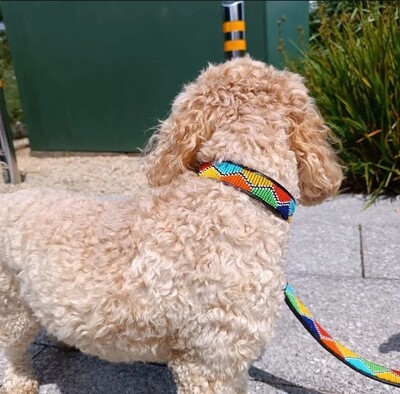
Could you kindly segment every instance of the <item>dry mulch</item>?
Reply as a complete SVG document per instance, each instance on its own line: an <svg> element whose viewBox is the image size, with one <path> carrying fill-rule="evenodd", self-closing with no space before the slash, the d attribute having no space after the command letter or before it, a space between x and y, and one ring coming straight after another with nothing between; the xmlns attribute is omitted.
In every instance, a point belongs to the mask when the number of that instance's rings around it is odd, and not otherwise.
<svg viewBox="0 0 400 394"><path fill-rule="evenodd" d="M4 184L4 179L0 175L0 193L6 193L22 189L37 187L48 187L56 189L61 189L93 195L110 194L129 195L147 187L147 181L145 175L145 167L143 157L136 155L117 154L107 155L97 154L85 155L75 155L64 157L38 157L31 155L29 147L24 146L17 148L17 160L19 169L26 174L25 181L19 185Z"/></svg>

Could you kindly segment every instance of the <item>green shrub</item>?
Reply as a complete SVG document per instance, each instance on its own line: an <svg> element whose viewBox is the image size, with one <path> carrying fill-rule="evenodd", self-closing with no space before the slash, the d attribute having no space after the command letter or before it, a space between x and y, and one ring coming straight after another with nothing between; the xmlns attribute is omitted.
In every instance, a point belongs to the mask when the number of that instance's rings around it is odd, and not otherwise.
<svg viewBox="0 0 400 394"><path fill-rule="evenodd" d="M22 111L15 76L11 58L11 55L6 34L4 31L0 31L0 78L4 83L4 92L7 105L7 110L9 115L10 121L13 124L18 121L22 121ZM0 9L0 22L3 21L2 17L1 8Z"/></svg>
<svg viewBox="0 0 400 394"><path fill-rule="evenodd" d="M329 125L342 142L341 158L348 169L344 188L351 191L372 194L373 198L383 194L387 195L400 194L400 22L399 17L400 1L386 2L373 2L336 2L336 8L332 7L332 2L319 2L316 10L312 16L312 35L307 49L301 50L304 60L300 63L289 62L288 67L306 77L310 90Z"/></svg>
<svg viewBox="0 0 400 394"><path fill-rule="evenodd" d="M10 123L13 124L18 121L23 122L23 117L21 105L17 87L14 72L12 66L6 65L0 60L0 78L4 84L4 91Z"/></svg>

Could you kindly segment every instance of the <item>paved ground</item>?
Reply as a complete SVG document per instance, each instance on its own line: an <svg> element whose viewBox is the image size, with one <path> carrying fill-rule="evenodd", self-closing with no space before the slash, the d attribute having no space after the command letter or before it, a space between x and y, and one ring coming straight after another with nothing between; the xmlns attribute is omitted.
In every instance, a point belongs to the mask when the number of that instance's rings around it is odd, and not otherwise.
<svg viewBox="0 0 400 394"><path fill-rule="evenodd" d="M364 203L360 197L342 196L317 207L309 208L299 208L293 220L292 236L287 257L287 276L297 294L309 308L320 323L337 339L364 357L392 368L400 368L400 311L398 291L400 280L400 198L392 202L384 200L363 211ZM336 393L376 394L398 392L395 388L378 383L356 373L342 364L320 347L305 331L284 304L275 337L262 358L255 363L250 372L250 393L278 393L301 394ZM41 394L128 394L172 394L176 392L171 374L165 366L137 364L132 365L112 364L74 352L66 352L55 347L43 333L32 348L33 365L41 383Z"/></svg>

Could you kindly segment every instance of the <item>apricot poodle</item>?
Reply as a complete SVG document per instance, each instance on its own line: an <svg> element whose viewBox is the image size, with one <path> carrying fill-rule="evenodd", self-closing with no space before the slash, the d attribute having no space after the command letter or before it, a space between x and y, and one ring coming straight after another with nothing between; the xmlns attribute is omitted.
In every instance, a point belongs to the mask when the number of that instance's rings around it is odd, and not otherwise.
<svg viewBox="0 0 400 394"><path fill-rule="evenodd" d="M38 392L38 383L31 372L27 348L41 326L60 341L103 359L120 362L147 361L167 362L173 371L179 394L247 393L247 368L259 356L271 336L272 326L283 297L284 278L281 265L290 223L262 202L225 182L198 176L197 169L204 163L230 161L267 176L279 184L301 204L315 205L337 191L342 179L342 172L330 143L330 134L299 76L246 57L209 67L177 96L170 115L161 125L150 141L148 179L151 186L139 199L112 202L49 190L27 190L0 196L0 343L6 363L1 391L8 394L33 394Z"/></svg>

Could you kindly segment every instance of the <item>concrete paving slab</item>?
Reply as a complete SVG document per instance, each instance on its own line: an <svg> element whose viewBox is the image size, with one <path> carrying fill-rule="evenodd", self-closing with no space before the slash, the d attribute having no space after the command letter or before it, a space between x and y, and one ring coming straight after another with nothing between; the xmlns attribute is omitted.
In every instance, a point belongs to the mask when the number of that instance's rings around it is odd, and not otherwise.
<svg viewBox="0 0 400 394"><path fill-rule="evenodd" d="M293 219L293 223L302 224L306 222L319 223L330 226L340 223L344 224L357 225L359 224L364 225L368 224L377 225L387 225L400 226L400 196L394 199L382 198L378 200L367 208L368 199L361 195L351 195L345 194L329 199L322 204L312 207L306 207L298 206Z"/></svg>
<svg viewBox="0 0 400 394"><path fill-rule="evenodd" d="M359 232L357 226L345 223L325 224L327 223L315 223L315 221L303 221L303 224L293 223L290 238L288 245L287 260L291 264L287 264L287 273L325 275L339 277L361 277L360 242Z"/></svg>
<svg viewBox="0 0 400 394"><path fill-rule="evenodd" d="M357 217L359 224L363 225L380 226L391 226L395 227L400 228L400 196L393 199L380 199L375 203L366 209L358 212Z"/></svg>
<svg viewBox="0 0 400 394"><path fill-rule="evenodd" d="M392 281L350 278L333 278L306 276L292 276L291 283L297 295L311 311L319 323L336 339L363 357L377 363L393 368L399 368L400 336L399 332L400 308L398 301L398 288L400 281ZM370 394L397 393L398 389L371 380L353 371L324 350L306 331L292 314L285 306L278 324L275 337L261 359L254 364L256 368L267 373L265 383L270 384L275 378L289 382L295 387L316 392L327 392L347 394Z"/></svg>
<svg viewBox="0 0 400 394"><path fill-rule="evenodd" d="M288 248L287 261L291 261L287 273L294 273L354 277L361 277L364 269L366 275L376 278L400 278L400 264L392 263L400 260L400 197L393 199L381 199L366 209L367 200L362 196L343 195L329 200L323 204L313 207L305 207L299 206L294 216Z"/></svg>
<svg viewBox="0 0 400 394"><path fill-rule="evenodd" d="M93 393L100 394L146 394L150 393L159 394L176 394L176 388L170 371L166 366L154 364L144 364L140 363L128 364L110 363L93 357L87 356L79 352L65 352L61 350L48 347L33 360L33 367L41 385L40 394L89 394Z"/></svg>
<svg viewBox="0 0 400 394"><path fill-rule="evenodd" d="M400 214L399 217L399 226L385 225L375 225L367 224L362 226L363 253L363 257L365 269L365 276L373 278L385 278L400 279Z"/></svg>
<svg viewBox="0 0 400 394"><path fill-rule="evenodd" d="M337 393L323 391L323 392L308 388L294 386L281 381L277 383L275 388L272 383L267 384L263 383L263 378L265 377L265 373L261 372L255 368L250 371L254 375L254 379L258 379L260 381L250 380L249 387L249 393L254 394L282 394L286 393L291 394L335 394Z"/></svg>
<svg viewBox="0 0 400 394"><path fill-rule="evenodd" d="M327 200L322 204L310 207L297 206L293 219L293 223L301 225L305 223L320 223L327 226L331 226L337 223L348 224L352 225L355 223L354 219L355 215L361 215L365 203L364 198L360 195L353 196L345 195L340 195Z"/></svg>

